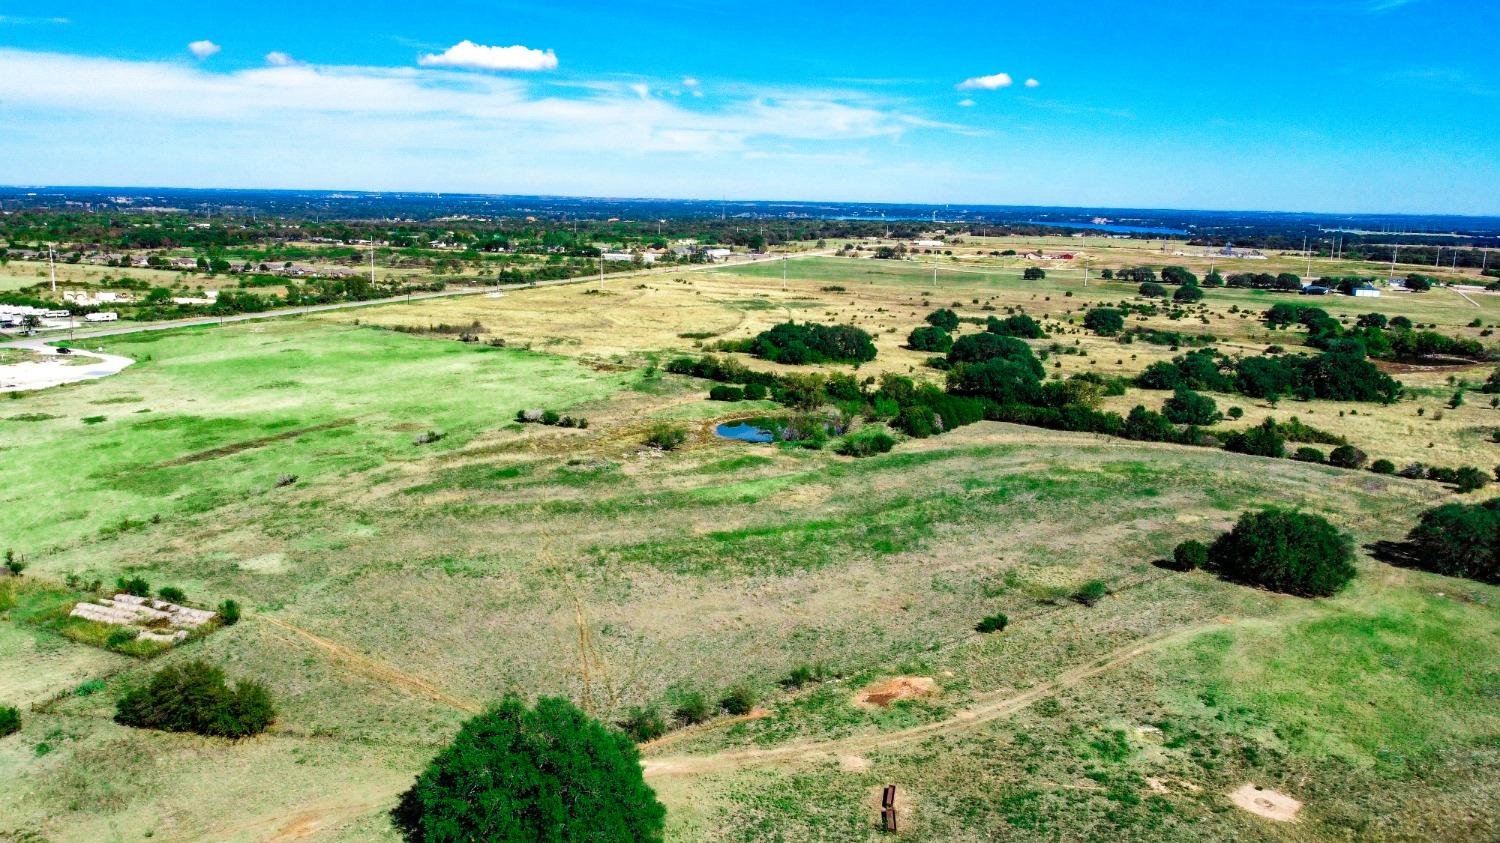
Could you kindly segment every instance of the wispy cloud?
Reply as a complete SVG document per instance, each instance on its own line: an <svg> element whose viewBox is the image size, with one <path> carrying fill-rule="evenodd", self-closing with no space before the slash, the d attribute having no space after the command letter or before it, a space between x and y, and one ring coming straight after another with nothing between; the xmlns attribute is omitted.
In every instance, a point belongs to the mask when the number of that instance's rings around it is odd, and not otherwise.
<svg viewBox="0 0 1500 843"><path fill-rule="evenodd" d="M188 44L188 50L198 59L203 60L215 55L221 51L221 46L209 40L197 40Z"/></svg>
<svg viewBox="0 0 1500 843"><path fill-rule="evenodd" d="M1034 78L1027 78L1024 84L1026 88L1036 88L1040 86L1040 82Z"/></svg>
<svg viewBox="0 0 1500 843"><path fill-rule="evenodd" d="M70 19L65 17L44 17L0 15L0 25L65 25L71 23Z"/></svg>
<svg viewBox="0 0 1500 843"><path fill-rule="evenodd" d="M422 67L442 67L494 71L539 71L556 69L559 63L554 51L529 48L521 45L501 47L480 45L465 39L441 53L421 55L418 62Z"/></svg>
<svg viewBox="0 0 1500 843"><path fill-rule="evenodd" d="M1001 72L989 75L968 78L956 86L958 90L996 90L1011 86L1013 82L1012 77L1007 73Z"/></svg>
<svg viewBox="0 0 1500 843"><path fill-rule="evenodd" d="M569 96L541 93L558 89L510 77L460 73L438 68L388 68L307 65L276 52L267 56L267 66L222 73L169 62L142 62L0 48L0 100L9 106L78 114L147 116L163 125L208 125L267 140L300 133L308 122L340 126L352 135L379 127L398 136L442 135L452 144L477 148L507 145L549 150L564 148L606 150L634 154L658 152L744 152L764 143L894 139L913 130L968 131L963 127L934 122L901 110L832 97L816 91L768 90L716 99L714 108L687 108L653 95L645 82L601 82L572 86Z"/></svg>
<svg viewBox="0 0 1500 843"><path fill-rule="evenodd" d="M1419 2L1421 0L1360 0L1362 9L1368 12L1377 13L1389 11Z"/></svg>

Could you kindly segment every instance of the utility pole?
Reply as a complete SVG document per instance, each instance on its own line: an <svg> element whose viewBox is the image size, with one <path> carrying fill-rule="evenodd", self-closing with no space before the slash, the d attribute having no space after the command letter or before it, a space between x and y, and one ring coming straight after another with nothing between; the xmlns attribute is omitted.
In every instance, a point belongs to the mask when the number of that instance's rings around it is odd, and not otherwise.
<svg viewBox="0 0 1500 843"><path fill-rule="evenodd" d="M1391 280L1395 278L1397 258L1399 250L1399 245L1393 245L1393 251L1390 270Z"/></svg>
<svg viewBox="0 0 1500 843"><path fill-rule="evenodd" d="M49 262L50 284L51 292L55 297L56 291L55 254L55 244L49 244L48 250L49 256Z"/></svg>

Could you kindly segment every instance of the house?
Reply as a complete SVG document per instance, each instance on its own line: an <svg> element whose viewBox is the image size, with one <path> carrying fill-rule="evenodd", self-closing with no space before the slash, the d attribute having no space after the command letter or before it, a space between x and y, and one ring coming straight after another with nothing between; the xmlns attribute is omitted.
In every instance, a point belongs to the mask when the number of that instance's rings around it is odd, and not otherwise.
<svg viewBox="0 0 1500 843"><path fill-rule="evenodd" d="M170 259L169 264L173 269L188 270L194 270L198 268L198 263L196 259L185 257L176 257Z"/></svg>
<svg viewBox="0 0 1500 843"><path fill-rule="evenodd" d="M1348 294L1355 297L1380 297L1380 291L1367 282L1350 287Z"/></svg>
<svg viewBox="0 0 1500 843"><path fill-rule="evenodd" d="M912 241L912 245L922 247L940 247L944 245L944 241L932 239L916 239Z"/></svg>
<svg viewBox="0 0 1500 843"><path fill-rule="evenodd" d="M732 254L732 250L727 248L717 247L719 248L709 248L702 251L711 260L717 261L722 260L728 260Z"/></svg>

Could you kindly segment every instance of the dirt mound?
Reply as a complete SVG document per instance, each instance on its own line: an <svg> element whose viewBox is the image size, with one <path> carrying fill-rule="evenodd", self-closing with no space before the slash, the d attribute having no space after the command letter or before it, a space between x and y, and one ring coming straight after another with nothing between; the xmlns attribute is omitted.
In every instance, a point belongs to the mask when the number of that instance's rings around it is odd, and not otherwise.
<svg viewBox="0 0 1500 843"><path fill-rule="evenodd" d="M1287 795L1276 791L1260 788L1251 783L1246 783L1228 795L1230 800L1239 808L1266 819L1279 822L1295 822L1303 803Z"/></svg>
<svg viewBox="0 0 1500 843"><path fill-rule="evenodd" d="M939 690L935 681L929 677L895 677L864 688L855 698L856 704L883 707L900 700L926 697L935 695Z"/></svg>

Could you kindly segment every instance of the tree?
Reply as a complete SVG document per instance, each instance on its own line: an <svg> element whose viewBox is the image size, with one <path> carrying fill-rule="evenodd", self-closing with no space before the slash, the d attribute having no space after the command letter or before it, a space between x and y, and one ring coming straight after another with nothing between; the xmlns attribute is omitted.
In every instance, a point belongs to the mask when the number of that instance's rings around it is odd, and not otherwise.
<svg viewBox="0 0 1500 843"><path fill-rule="evenodd" d="M933 326L922 326L913 330L909 335L907 344L912 350L929 352L946 353L951 350L953 343L952 337L942 328Z"/></svg>
<svg viewBox="0 0 1500 843"><path fill-rule="evenodd" d="M1041 267L1027 267L1023 273L1023 280L1042 280L1046 278L1046 273Z"/></svg>
<svg viewBox="0 0 1500 843"><path fill-rule="evenodd" d="M1342 468L1357 469L1363 466L1368 456L1362 451L1350 445L1341 445L1333 449L1328 456L1329 464Z"/></svg>
<svg viewBox="0 0 1500 843"><path fill-rule="evenodd" d="M1142 296L1149 298L1160 298L1167 296L1167 291L1165 287L1159 283L1153 282L1147 282L1141 284L1138 289L1138 293Z"/></svg>
<svg viewBox="0 0 1500 843"><path fill-rule="evenodd" d="M1328 596L1334 594L1355 576L1352 539L1320 516L1269 507L1259 512L1245 512L1231 531L1222 535L1213 543L1208 555L1213 569L1226 579L1298 596Z"/></svg>
<svg viewBox="0 0 1500 843"><path fill-rule="evenodd" d="M1500 497L1477 505L1447 504L1424 512L1407 537L1411 557L1422 569L1445 575L1469 578L1493 584L1500 584Z"/></svg>
<svg viewBox="0 0 1500 843"><path fill-rule="evenodd" d="M1084 327L1102 336L1112 336L1118 334L1124 328L1124 320L1122 312L1116 309L1108 308L1092 308L1086 314L1084 320Z"/></svg>
<svg viewBox="0 0 1500 843"><path fill-rule="evenodd" d="M980 363L995 359L1002 359L1019 363L1033 372L1039 380L1045 372L1029 346L1020 339L985 332L960 337L954 344L947 357L951 363Z"/></svg>
<svg viewBox="0 0 1500 843"><path fill-rule="evenodd" d="M1197 276L1186 268L1182 266L1173 265L1164 267L1161 271L1161 277L1163 282L1174 285L1190 285L1195 286L1199 283Z"/></svg>
<svg viewBox="0 0 1500 843"><path fill-rule="evenodd" d="M8 736L20 730L21 726L21 719L19 710L12 706L0 706L0 738Z"/></svg>
<svg viewBox="0 0 1500 843"><path fill-rule="evenodd" d="M264 686L255 681L240 680L232 689L227 685L223 671L199 659L162 668L144 685L129 690L118 700L115 720L123 725L174 732L189 732L211 736L241 738L263 732L275 718L275 709Z"/></svg>
<svg viewBox="0 0 1500 843"><path fill-rule="evenodd" d="M1163 405L1163 415L1174 424L1179 424L1205 426L1215 424L1223 417L1217 410L1216 402L1211 398L1180 386Z"/></svg>
<svg viewBox="0 0 1500 843"><path fill-rule="evenodd" d="M991 316L987 323L987 332L999 335L1030 339L1037 339L1046 337L1046 333L1035 319L1025 314L1017 314L1001 319Z"/></svg>
<svg viewBox="0 0 1500 843"><path fill-rule="evenodd" d="M959 318L953 310L946 308L940 308L927 315L924 320L930 325L948 332L958 331L960 323Z"/></svg>
<svg viewBox="0 0 1500 843"><path fill-rule="evenodd" d="M1285 440L1278 431L1273 419L1267 418L1262 424L1246 431L1230 435L1225 442L1225 450L1251 455L1274 457L1283 457L1285 453Z"/></svg>
<svg viewBox="0 0 1500 843"><path fill-rule="evenodd" d="M1175 290L1172 297L1174 302L1181 303L1195 303L1202 300L1204 296L1202 289L1195 285L1185 285Z"/></svg>
<svg viewBox="0 0 1500 843"><path fill-rule="evenodd" d="M1433 285L1431 278L1421 275L1413 273L1408 275L1404 281L1404 285L1409 291L1416 292L1426 292L1430 290Z"/></svg>
<svg viewBox="0 0 1500 843"><path fill-rule="evenodd" d="M508 696L486 712L464 723L454 741L433 759L392 811L393 824L409 843L461 843L487 841L661 841L666 811L644 780L636 748L625 735L607 729L564 699L544 697L530 710L518 697Z"/></svg>

